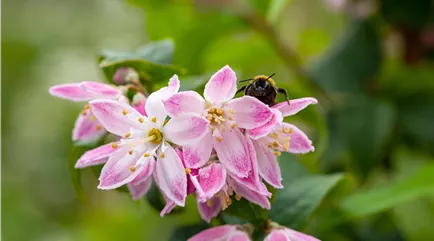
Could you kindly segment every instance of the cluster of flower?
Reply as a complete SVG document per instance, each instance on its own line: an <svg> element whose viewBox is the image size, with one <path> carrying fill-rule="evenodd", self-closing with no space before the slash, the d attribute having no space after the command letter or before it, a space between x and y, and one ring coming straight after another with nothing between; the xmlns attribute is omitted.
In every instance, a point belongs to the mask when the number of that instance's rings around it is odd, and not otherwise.
<svg viewBox="0 0 434 241"><path fill-rule="evenodd" d="M280 103L270 108L254 97L246 96L233 99L237 89L235 73L229 66L225 66L213 75L206 85L203 98L194 91L179 91L180 83L176 75L170 79L168 86L150 94L147 98L143 95L136 95L130 103L121 86L114 86L93 82L85 82L54 86L49 90L52 95L69 100L89 102L77 119L73 132L73 140L87 142L98 138L107 132L118 136L117 141L103 145L87 152L77 161L76 168L105 164L100 175L98 188L106 190L118 188L126 184L134 200L145 195L154 181L161 191L166 201L166 205L159 215L163 216L178 206L184 206L186 196L195 193L200 214L203 219L208 222L222 210L231 205L233 194L237 201L242 197L266 209L270 209L270 194L263 181L276 188L283 188L280 168L276 158L283 151L293 153L305 153L314 150L310 140L303 132L293 125L283 122L283 117L293 115L311 104L318 103L314 98L302 98ZM218 232L228 234L240 231L236 226L221 226ZM278 229L272 236L287 235L287 231ZM216 234L211 230L197 235Z"/></svg>

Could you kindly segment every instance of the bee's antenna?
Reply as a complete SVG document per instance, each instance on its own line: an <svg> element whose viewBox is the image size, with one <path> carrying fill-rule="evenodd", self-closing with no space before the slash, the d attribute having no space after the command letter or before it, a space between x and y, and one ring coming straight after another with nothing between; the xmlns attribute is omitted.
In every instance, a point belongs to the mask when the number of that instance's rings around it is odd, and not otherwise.
<svg viewBox="0 0 434 241"><path fill-rule="evenodd" d="M253 79L254 78L251 78L247 79L239 81L240 83L243 82L249 81Z"/></svg>
<svg viewBox="0 0 434 241"><path fill-rule="evenodd" d="M267 80L274 76L276 74L275 73L271 74L271 75L267 77Z"/></svg>

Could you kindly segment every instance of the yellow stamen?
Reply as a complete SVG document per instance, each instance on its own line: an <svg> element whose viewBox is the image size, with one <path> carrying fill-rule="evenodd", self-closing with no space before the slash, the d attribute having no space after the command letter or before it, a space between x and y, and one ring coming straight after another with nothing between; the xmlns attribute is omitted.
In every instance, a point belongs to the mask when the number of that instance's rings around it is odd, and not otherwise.
<svg viewBox="0 0 434 241"><path fill-rule="evenodd" d="M294 130L292 129L294 128L289 128L288 133L291 134L292 134Z"/></svg>
<svg viewBox="0 0 434 241"><path fill-rule="evenodd" d="M289 148L290 144L291 143L288 142L284 143L283 148L283 150L287 151Z"/></svg>
<svg viewBox="0 0 434 241"><path fill-rule="evenodd" d="M122 109L122 114L125 115L129 114L128 113L128 111L124 109L123 111Z"/></svg>
<svg viewBox="0 0 434 241"><path fill-rule="evenodd" d="M268 149L269 148L273 148L273 144L272 143L268 143L270 144L267 144Z"/></svg>
<svg viewBox="0 0 434 241"><path fill-rule="evenodd" d="M274 155L278 157L279 155L280 157L281 153L280 151L276 151L275 150Z"/></svg>
<svg viewBox="0 0 434 241"><path fill-rule="evenodd" d="M235 197L238 202L241 198L242 197L238 194L237 193Z"/></svg>
<svg viewBox="0 0 434 241"><path fill-rule="evenodd" d="M221 126L221 131L224 132L226 131L226 128L223 126Z"/></svg>
<svg viewBox="0 0 434 241"><path fill-rule="evenodd" d="M95 128L97 130L101 130L102 128L102 126L98 125L96 125Z"/></svg>
<svg viewBox="0 0 434 241"><path fill-rule="evenodd" d="M187 175L191 173L191 169L189 168L185 168L185 172Z"/></svg>
<svg viewBox="0 0 434 241"><path fill-rule="evenodd" d="M119 146L118 145L117 143L112 143L112 148L115 149Z"/></svg>
<svg viewBox="0 0 434 241"><path fill-rule="evenodd" d="M87 103L84 107L85 110L90 109L92 107L88 104Z"/></svg>
<svg viewBox="0 0 434 241"><path fill-rule="evenodd" d="M276 141L273 142L273 147L277 147L275 148L279 147L279 143Z"/></svg>
<svg viewBox="0 0 434 241"><path fill-rule="evenodd" d="M125 134L125 138L127 138L131 136L131 133L129 132Z"/></svg>
<svg viewBox="0 0 434 241"><path fill-rule="evenodd" d="M230 116L229 115L228 120L232 120L234 119Z"/></svg>
<svg viewBox="0 0 434 241"><path fill-rule="evenodd" d="M212 131L216 130L215 129L215 127L213 126L209 126L209 129Z"/></svg>
<svg viewBox="0 0 434 241"><path fill-rule="evenodd" d="M235 123L231 125L232 130L233 129L237 127L236 123Z"/></svg>
<svg viewBox="0 0 434 241"><path fill-rule="evenodd" d="M129 168L131 172L134 172L136 170L135 166L130 166Z"/></svg>
<svg viewBox="0 0 434 241"><path fill-rule="evenodd" d="M222 115L223 114L223 110L221 109L216 109L216 113L219 115Z"/></svg>
<svg viewBox="0 0 434 241"><path fill-rule="evenodd" d="M211 108L209 111L209 113L213 113L216 112L216 108Z"/></svg>
<svg viewBox="0 0 434 241"><path fill-rule="evenodd" d="M228 111L229 113L234 114L235 113L234 109L229 109Z"/></svg>
<svg viewBox="0 0 434 241"><path fill-rule="evenodd" d="M141 123L145 122L144 121L144 119L140 117L139 119L138 117L138 121Z"/></svg>
<svg viewBox="0 0 434 241"><path fill-rule="evenodd" d="M164 158L165 156L165 155L162 151L160 154L160 158Z"/></svg>
<svg viewBox="0 0 434 241"><path fill-rule="evenodd" d="M97 120L95 116L93 115L88 118L93 122L95 122Z"/></svg>
<svg viewBox="0 0 434 241"><path fill-rule="evenodd" d="M273 136L271 137L277 138L278 136L279 135L275 132L274 132L270 134Z"/></svg>
<svg viewBox="0 0 434 241"><path fill-rule="evenodd" d="M218 137L216 137L216 140L219 142L223 141L222 140L222 138Z"/></svg>
<svg viewBox="0 0 434 241"><path fill-rule="evenodd" d="M157 122L157 121L156 117L154 117L150 120L155 123Z"/></svg>
<svg viewBox="0 0 434 241"><path fill-rule="evenodd" d="M213 203L211 199L208 199L206 202L206 203L208 207L212 207L213 205Z"/></svg>
<svg viewBox="0 0 434 241"><path fill-rule="evenodd" d="M148 153L144 153L143 157L144 156L145 157L149 157L151 155Z"/></svg>
<svg viewBox="0 0 434 241"><path fill-rule="evenodd" d="M160 144L163 138L163 136L162 134L158 129L154 128L149 131L147 141L152 141L153 144Z"/></svg>
<svg viewBox="0 0 434 241"><path fill-rule="evenodd" d="M129 150L128 152L130 156L131 155L133 154L133 150Z"/></svg>

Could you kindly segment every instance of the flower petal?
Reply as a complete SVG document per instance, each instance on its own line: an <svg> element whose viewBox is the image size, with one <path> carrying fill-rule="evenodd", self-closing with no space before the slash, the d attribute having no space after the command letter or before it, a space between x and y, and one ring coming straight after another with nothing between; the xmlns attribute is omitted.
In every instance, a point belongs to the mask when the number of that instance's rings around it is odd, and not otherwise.
<svg viewBox="0 0 434 241"><path fill-rule="evenodd" d="M256 157L256 154L255 149L251 140L247 137L246 139L247 147L249 154L252 168L251 169L248 176L244 178L241 178L235 175L231 175L232 178L239 183L256 192L262 195L266 196L271 197L271 193L269 192L268 191L266 187L262 182L259 176L258 167L258 161Z"/></svg>
<svg viewBox="0 0 434 241"><path fill-rule="evenodd" d="M302 131L293 125L287 123L283 123L281 127L286 128L290 130L290 134L288 134L290 138L290 144L289 148L287 152L292 153L302 154L310 152L315 150L314 146L312 146L312 142L303 131Z"/></svg>
<svg viewBox="0 0 434 241"><path fill-rule="evenodd" d="M140 104L134 105L131 106L138 111L138 112L144 116L147 116L147 114L145 110L146 100L146 99L142 100L138 103Z"/></svg>
<svg viewBox="0 0 434 241"><path fill-rule="evenodd" d="M136 201L137 200L141 199L150 189L152 185L152 178L150 177L146 178L148 179L143 180L140 182L132 182L127 184L127 186L132 197L132 199Z"/></svg>
<svg viewBox="0 0 434 241"><path fill-rule="evenodd" d="M185 165L186 167L191 168L199 168L203 166L209 160L213 146L213 139L212 139L210 134L207 134L199 141L183 147L183 154Z"/></svg>
<svg viewBox="0 0 434 241"><path fill-rule="evenodd" d="M92 108L93 113L106 130L114 134L121 136L125 135L132 128L140 129L140 123L138 119L143 117L139 112L127 104L118 102L118 101L106 99L99 99L89 102Z"/></svg>
<svg viewBox="0 0 434 241"><path fill-rule="evenodd" d="M53 86L49 89L49 93L54 96L65 99L77 102L82 101L88 101L93 99L94 95L91 93L83 89L79 86L79 83L72 83L68 84L65 84Z"/></svg>
<svg viewBox="0 0 434 241"><path fill-rule="evenodd" d="M273 113L269 107L257 99L253 97L249 96L243 96L243 97L232 100L227 104L230 108L234 109L235 113L234 114L234 119L236 123L240 128L251 129L259 127L264 125L272 119Z"/></svg>
<svg viewBox="0 0 434 241"><path fill-rule="evenodd" d="M238 183L234 180L230 180L230 181L234 188L235 192L249 201L258 205L263 208L268 209L272 208L271 207L268 198L252 190L251 190L243 185Z"/></svg>
<svg viewBox="0 0 434 241"><path fill-rule="evenodd" d="M165 138L174 143L181 146L191 144L200 140L209 132L209 121L202 117L192 113L185 113L174 117L165 125L163 129Z"/></svg>
<svg viewBox="0 0 434 241"><path fill-rule="evenodd" d="M108 159L111 154L112 154L119 149L117 149L113 148L112 144L118 144L115 142L107 144L106 144L88 151L83 154L79 159L75 165L75 168L82 168L101 164L106 163Z"/></svg>
<svg viewBox="0 0 434 241"><path fill-rule="evenodd" d="M320 241L320 240L316 238L306 234L293 230L288 228L284 228L284 231L287 235L291 241L293 240L296 241Z"/></svg>
<svg viewBox="0 0 434 241"><path fill-rule="evenodd" d="M184 91L173 95L167 99L163 100L164 106L166 110L171 117L184 113L189 112L201 115L205 108L205 101L197 92L193 91Z"/></svg>
<svg viewBox="0 0 434 241"><path fill-rule="evenodd" d="M189 239L187 240L190 241L210 241L225 240L225 237L227 237L233 232L235 232L237 227L233 225L221 225L223 226L219 226L207 229L197 234Z"/></svg>
<svg viewBox="0 0 434 241"><path fill-rule="evenodd" d="M96 82L86 81L82 81L84 82L79 83L80 88L81 88L86 91L93 94L95 98L103 98L116 99L122 93L120 89L110 85L102 83Z"/></svg>
<svg viewBox="0 0 434 241"><path fill-rule="evenodd" d="M187 179L185 171L180 158L172 147L168 145L163 143L162 152L160 152L157 160L156 171L159 186L162 191L169 199L174 201L178 206L184 206L185 202L186 194L187 190ZM162 158L162 154L160 153L164 153L164 157Z"/></svg>
<svg viewBox="0 0 434 241"><path fill-rule="evenodd" d="M198 210L200 215L202 219L208 223L210 223L211 219L219 214L222 208L221 205L220 199L216 197L212 197L209 202L203 202L197 201Z"/></svg>
<svg viewBox="0 0 434 241"><path fill-rule="evenodd" d="M265 124L259 127L252 129L246 130L249 136L253 139L258 139L267 135L274 129L276 125L281 124L283 119L281 112L276 109L271 109L273 113L272 118Z"/></svg>
<svg viewBox="0 0 434 241"><path fill-rule="evenodd" d="M205 100L215 103L219 103L227 101L233 98L236 92L236 75L234 71L227 65L218 71L213 75L205 86L204 93Z"/></svg>
<svg viewBox="0 0 434 241"><path fill-rule="evenodd" d="M284 229L273 229L266 237L264 240L265 241L292 241L286 234L283 230Z"/></svg>
<svg viewBox="0 0 434 241"><path fill-rule="evenodd" d="M218 141L214 140L214 147L217 153L217 155L220 161L229 172L240 177L247 177L251 169L251 164L247 148L247 144L243 134L242 134L238 128L237 128L220 133L221 135L222 141Z"/></svg>
<svg viewBox="0 0 434 241"><path fill-rule="evenodd" d="M162 211L160 213L160 217L162 217L171 212L176 206L175 202L170 200L166 199L166 204Z"/></svg>
<svg viewBox="0 0 434 241"><path fill-rule="evenodd" d="M120 150L112 154L109 158L108 162L104 166L99 177L100 183L98 187L100 189L106 190L113 189L117 188L134 180L141 172L145 166L143 165L136 165L140 157L137 153L129 154L127 149L120 149ZM134 169L131 168L134 167Z"/></svg>
<svg viewBox="0 0 434 241"><path fill-rule="evenodd" d="M282 182L281 184L282 179L280 167L277 161L277 157L267 148L263 148L260 144L253 140L254 149L255 147L257 157L260 176L269 184L276 188L283 188Z"/></svg>
<svg viewBox="0 0 434 241"><path fill-rule="evenodd" d="M156 118L157 122L161 123L162 126L167 115L167 114L166 110L165 110L163 101L170 97L174 94L178 92L179 88L179 80L177 75L174 75L170 80L168 84L168 87L164 87L150 94L148 98L145 106L145 110L149 118Z"/></svg>
<svg viewBox="0 0 434 241"><path fill-rule="evenodd" d="M236 230L238 231L236 231L231 234L230 235L227 240L228 241L249 241L251 240L248 235L248 234L242 231Z"/></svg>
<svg viewBox="0 0 434 241"><path fill-rule="evenodd" d="M315 98L307 97L306 98L302 98L290 100L290 105L286 102L281 102L271 107L275 108L281 111L284 117L296 114L297 113L305 108L311 104L317 104L318 102Z"/></svg>
<svg viewBox="0 0 434 241"><path fill-rule="evenodd" d="M101 123L98 122L95 117L90 110L85 110L79 115L75 123L75 124L72 135L72 140L84 143L88 143L94 141L98 139L104 134L106 133L106 130L102 127Z"/></svg>
<svg viewBox="0 0 434 241"><path fill-rule="evenodd" d="M197 197L199 201L204 202L214 196L217 192L221 190L226 183L226 171L221 164L217 163L212 163L207 166L200 169L197 177L200 187L203 192L203 194Z"/></svg>

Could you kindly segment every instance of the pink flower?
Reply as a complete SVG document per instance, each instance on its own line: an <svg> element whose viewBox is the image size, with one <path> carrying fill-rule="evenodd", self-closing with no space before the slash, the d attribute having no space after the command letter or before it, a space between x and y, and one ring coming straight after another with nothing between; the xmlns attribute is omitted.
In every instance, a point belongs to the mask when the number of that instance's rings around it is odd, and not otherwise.
<svg viewBox="0 0 434 241"><path fill-rule="evenodd" d="M242 226L236 225L222 225L224 226L219 226L207 229L197 234L189 239L187 240L190 241L247 241L251 240L247 231Z"/></svg>
<svg viewBox="0 0 434 241"><path fill-rule="evenodd" d="M313 237L291 229L284 227L273 228L272 231L265 237L264 241L321 241L318 239Z"/></svg>
<svg viewBox="0 0 434 241"><path fill-rule="evenodd" d="M166 114L162 101L177 92L179 88L179 81L176 75L170 79L169 85L151 94L146 101L145 109L148 116L144 116L127 104L107 99L99 99L90 102L93 113L104 127L111 133L124 137L119 144L113 144L113 148L118 149L109 156L108 160L101 172L99 189L114 189L131 182L147 183L153 172L157 176L159 187L166 196L180 206L184 206L186 194L187 179L185 173L185 169L179 157L167 141L169 141L178 145L199 140L207 133L209 121L202 117L187 113L172 119L166 123Z"/></svg>
<svg viewBox="0 0 434 241"><path fill-rule="evenodd" d="M291 153L306 153L314 150L312 143L303 131L299 129L294 125L283 122L282 123L283 117L294 115L311 104L316 104L317 100L313 98L302 98L291 100L289 106L287 102L278 103L272 107L273 113L274 113L270 121L266 124L257 128L247 130L246 133L250 137L254 147L258 164L260 176L271 185L276 188L283 188L281 181L282 180L280 168L276 158L284 151Z"/></svg>
<svg viewBox="0 0 434 241"><path fill-rule="evenodd" d="M100 98L117 99L122 96L121 91L116 87L102 83L85 81L85 82L65 84L53 86L49 90L50 94L61 98L77 102L82 101L88 101ZM91 142L101 137L106 132L100 123L96 119L91 110L89 105L86 105L84 109L78 117L75 123L72 136L73 141L79 141L85 143Z"/></svg>
<svg viewBox="0 0 434 241"><path fill-rule="evenodd" d="M205 101L200 95L193 91L186 91L175 94L164 101L164 105L169 115L174 118L185 113L191 113L191 115L204 117L209 120L209 124L207 134L201 139L195 143L191 142L185 143L183 149L186 166L190 168L200 168L208 161L212 150L214 148L220 161L229 172L239 178L244 178L248 177L252 167L247 147L247 143L242 132L237 127L251 129L259 127L267 123L272 118L272 112L270 108L255 98L248 96L232 100L236 91L236 78L235 73L229 66L225 66L213 75L206 85L204 91Z"/></svg>

